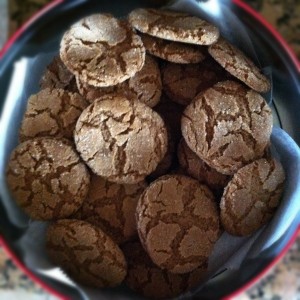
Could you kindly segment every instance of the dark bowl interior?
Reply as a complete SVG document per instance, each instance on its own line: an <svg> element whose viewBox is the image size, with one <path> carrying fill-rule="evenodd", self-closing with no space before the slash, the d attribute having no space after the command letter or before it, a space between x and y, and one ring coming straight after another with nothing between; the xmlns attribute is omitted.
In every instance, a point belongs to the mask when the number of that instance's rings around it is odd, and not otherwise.
<svg viewBox="0 0 300 300"><path fill-rule="evenodd" d="M14 62L25 56L33 56L42 52L55 51L59 49L60 38L69 25L84 16L97 12L110 12L117 16L123 16L136 7L155 6L159 1L120 0L108 1L100 0L74 1L65 1L43 15L43 17L36 20L15 42L9 49L0 62L0 112L2 109L12 74ZM253 41L259 57L273 67L273 80L274 84L273 97L273 109L277 124L290 134L297 144L300 145L300 123L299 119L300 105L300 75L292 59L282 46L267 29L252 16L237 5L232 6L233 11L245 25ZM285 247L299 224L299 220L295 220L293 224L282 238L258 257L244 262L238 271L228 271L214 278L196 295L194 299L218 299L231 293L256 277ZM11 244L23 233L14 226L7 217L3 206L0 201L0 231L13 252L22 260L19 251ZM77 291L54 280L38 275L48 286L72 299L81 299ZM114 296L123 294L131 298L135 297L129 290L121 288L113 291ZM113 298L110 290L109 299ZM104 293L103 297L108 294Z"/></svg>

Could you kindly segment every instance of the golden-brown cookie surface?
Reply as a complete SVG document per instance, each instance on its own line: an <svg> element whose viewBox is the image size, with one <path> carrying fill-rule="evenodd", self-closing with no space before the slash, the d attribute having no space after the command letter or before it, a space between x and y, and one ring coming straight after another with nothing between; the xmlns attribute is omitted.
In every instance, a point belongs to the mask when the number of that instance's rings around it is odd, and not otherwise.
<svg viewBox="0 0 300 300"><path fill-rule="evenodd" d="M77 120L84 109L88 106L88 102L83 99L79 94L70 92L62 89L52 89L46 88L36 94L31 96L28 100L26 111L21 125L19 138L21 142L37 137L49 136L60 138L64 137L73 140L73 133Z"/></svg>
<svg viewBox="0 0 300 300"><path fill-rule="evenodd" d="M209 45L217 41L219 34L218 28L207 22L197 17L178 12L166 10L149 9L137 8L129 14L129 21L133 27L142 32L160 38L180 42L202 45Z"/></svg>
<svg viewBox="0 0 300 300"><path fill-rule="evenodd" d="M191 272L197 268L206 261L211 252L214 245L220 234L219 223L219 215L215 201L212 192L204 185L199 184L197 180L181 175L166 175L153 182L144 192L139 200L136 213L138 233L143 246L155 264L161 268L170 272L180 274Z"/></svg>
<svg viewBox="0 0 300 300"><path fill-rule="evenodd" d="M202 159L209 165L221 173L231 175L235 173L239 168L256 159L262 157L269 142L273 124L272 113L270 108L262 97L256 92L251 90L239 83L231 81L225 81L217 84L197 96L193 102L187 107L183 114L181 125L183 136L189 147Z"/></svg>
<svg viewBox="0 0 300 300"><path fill-rule="evenodd" d="M132 29L126 21L121 21L108 14L94 14L79 21L73 25L64 35L61 42L60 51L60 56L62 60L71 72L78 76L81 81L87 84L100 87L104 87L118 84L133 76L143 67L145 58L145 49L139 36L134 33Z"/></svg>
<svg viewBox="0 0 300 300"><path fill-rule="evenodd" d="M280 162L273 159L269 160L263 159L259 159L244 167L237 171L233 178L225 189L220 205L221 209L221 221L223 226L226 231L233 235L242 236L247 236L253 233L269 221L274 214L279 203L280 198L282 194L285 174Z"/></svg>
<svg viewBox="0 0 300 300"><path fill-rule="evenodd" d="M92 170L96 174L116 183L131 184L143 181L145 177L155 170L158 164L165 155L167 148L167 132L163 121L159 115L146 105L136 100L129 100L123 96L115 95L107 95L94 102L84 110L77 122L74 136L76 147L83 159Z"/></svg>
<svg viewBox="0 0 300 300"><path fill-rule="evenodd" d="M15 200L32 219L41 220L52 220L67 217L76 212L81 206L87 194L90 182L89 174L86 167L81 161L79 156L75 151L68 140L44 137L32 139L18 145L12 153L9 162L7 169L7 181L10 189Z"/></svg>
<svg viewBox="0 0 300 300"><path fill-rule="evenodd" d="M251 88L258 92L263 93L270 91L270 83L266 76L260 71L248 57L237 48L221 37L217 42L209 47L209 52L212 57L223 67L231 74L239 79Z"/></svg>
<svg viewBox="0 0 300 300"><path fill-rule="evenodd" d="M60 267L75 281L84 285L100 288L107 287L113 287L119 285L125 278L127 270L127 265L123 254L119 247L101 230L84 221L76 220L60 220L51 224L48 229L46 239L46 250L51 261Z"/></svg>

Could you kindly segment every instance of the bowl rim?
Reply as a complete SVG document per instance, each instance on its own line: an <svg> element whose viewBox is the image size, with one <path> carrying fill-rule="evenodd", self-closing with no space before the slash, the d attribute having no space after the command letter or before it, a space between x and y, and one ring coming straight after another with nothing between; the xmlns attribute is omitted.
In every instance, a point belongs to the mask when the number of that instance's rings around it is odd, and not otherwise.
<svg viewBox="0 0 300 300"><path fill-rule="evenodd" d="M231 0L232 3L243 10L250 15L267 30L280 45L288 55L300 75L300 61L294 51L278 31L259 13L242 0ZM66 0L53 0L38 11L21 26L9 39L3 46L0 52L0 60L2 60L12 47L26 32L29 28L31 26L40 19L44 17L44 15L60 5L68 1ZM285 255L294 243L300 234L300 224L288 242L278 255L261 271L253 278L248 282L230 294L223 297L222 300L230 300L244 292L253 286L273 268ZM45 282L28 269L25 265L16 255L2 236L0 234L0 246L12 260L18 268L22 271L34 282L39 285L45 290L54 296L62 300L70 299L65 295L48 286Z"/></svg>

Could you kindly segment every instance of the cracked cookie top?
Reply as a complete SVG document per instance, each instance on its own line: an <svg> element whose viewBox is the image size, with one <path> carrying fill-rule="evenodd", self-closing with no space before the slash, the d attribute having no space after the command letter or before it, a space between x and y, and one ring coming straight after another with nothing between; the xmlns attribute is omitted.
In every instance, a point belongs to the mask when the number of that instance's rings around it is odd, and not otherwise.
<svg viewBox="0 0 300 300"><path fill-rule="evenodd" d="M221 37L215 44L209 46L208 50L211 56L223 67L231 74L243 82L251 88L258 92L263 93L268 92L271 86L268 79L248 57L242 52L237 48Z"/></svg>
<svg viewBox="0 0 300 300"><path fill-rule="evenodd" d="M199 63L204 60L207 55L207 51L205 48L198 45L187 44L178 42L171 41L154 37L146 34L140 34L144 45L147 51L151 54L162 59L175 63L187 64L192 63Z"/></svg>
<svg viewBox="0 0 300 300"><path fill-rule="evenodd" d="M20 142L37 137L49 136L59 138L64 137L73 140L73 133L77 120L84 109L88 106L88 102L83 99L79 94L60 89L51 89L47 88L30 97L27 104L27 108L21 125L19 137Z"/></svg>
<svg viewBox="0 0 300 300"><path fill-rule="evenodd" d="M106 233L118 244L131 240L137 236L135 217L136 206L140 196L146 187L146 182L141 182L137 184L127 185L123 185L110 182L100 177L101 176L92 175L89 191L81 209L81 214L80 218L102 229Z"/></svg>
<svg viewBox="0 0 300 300"><path fill-rule="evenodd" d="M48 88L53 89L57 88L61 89L65 89L71 92L78 92L75 76L70 72L61 60L59 56L55 56L51 62L47 67L40 81L40 85L41 89L45 89Z"/></svg>
<svg viewBox="0 0 300 300"><path fill-rule="evenodd" d="M218 209L213 195L207 186L200 184L197 180L181 175L166 175L153 182L143 193L138 203L136 214L138 232L141 241L145 249L155 264L164 270L174 273L187 273L193 271L206 261L212 250L212 249L220 234Z"/></svg>
<svg viewBox="0 0 300 300"><path fill-rule="evenodd" d="M81 156L94 173L116 183L131 184L143 181L145 177L155 170L158 164L163 158L167 150L167 133L164 122L159 115L146 105L136 100L128 100L125 96L117 95L108 95L100 98L94 102L83 111L77 122L74 134L75 144Z"/></svg>
<svg viewBox="0 0 300 300"><path fill-rule="evenodd" d="M218 28L207 22L197 17L182 13L173 11L152 9L139 8L132 11L129 15L129 21L133 27L142 32L163 39L201 45L209 45L217 41L219 34Z"/></svg>
<svg viewBox="0 0 300 300"><path fill-rule="evenodd" d="M60 47L60 57L69 70L77 76L83 82L87 84L99 87L105 87L118 84L133 76L143 67L145 58L145 49L140 37L135 33L126 21L119 20L108 14L94 14L79 21L73 25L63 36Z"/></svg>
<svg viewBox="0 0 300 300"><path fill-rule="evenodd" d="M7 182L15 200L32 219L41 220L50 220L68 217L79 209L88 192L90 181L89 174L86 167L81 161L79 156L75 151L68 140L49 138L45 137L32 139L18 145L11 154L7 169Z"/></svg>
<svg viewBox="0 0 300 300"><path fill-rule="evenodd" d="M124 245L122 249L128 264L128 270L125 282L130 288L148 298L162 299L174 297L197 285L203 279L207 269L207 261L202 264L202 265L192 272L185 274L173 274L156 266L151 260L139 242L132 242Z"/></svg>
<svg viewBox="0 0 300 300"><path fill-rule="evenodd" d="M186 109L183 114L181 123L183 136L190 149L194 152L209 165L221 173L231 175L235 173L241 167L263 156L265 150L269 143L273 122L271 110L261 95L237 82L229 81L225 81L217 84L197 96L191 104Z"/></svg>
<svg viewBox="0 0 300 300"><path fill-rule="evenodd" d="M233 178L225 189L220 205L221 209L221 221L223 226L226 231L233 235L242 236L247 236L252 234L269 221L274 214L281 198L283 190L285 178L285 174L280 162L273 159L268 160L264 159L259 159L244 167L237 171Z"/></svg>
<svg viewBox="0 0 300 300"><path fill-rule="evenodd" d="M48 229L46 237L46 250L51 261L63 269L69 277L77 282L88 286L101 288L106 287L113 287L119 285L125 278L127 270L127 265L123 254L119 247L100 229L86 222L78 220L60 220L51 224Z"/></svg>
<svg viewBox="0 0 300 300"><path fill-rule="evenodd" d="M105 95L115 93L119 93L127 96L131 98L135 98L141 102L144 103L150 107L154 107L160 101L162 86L160 71L157 60L149 55L146 55L145 62L143 68L139 71L132 77L122 83L118 84L114 86L106 87L94 87L86 84L80 81L78 77L76 78L78 89L81 95L91 103L96 99Z"/></svg>

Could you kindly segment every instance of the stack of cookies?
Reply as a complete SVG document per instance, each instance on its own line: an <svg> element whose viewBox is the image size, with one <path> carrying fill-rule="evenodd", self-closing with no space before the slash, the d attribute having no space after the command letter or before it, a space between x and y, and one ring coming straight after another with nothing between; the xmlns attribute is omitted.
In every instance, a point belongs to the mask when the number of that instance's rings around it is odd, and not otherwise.
<svg viewBox="0 0 300 300"><path fill-rule="evenodd" d="M54 58L41 79L41 91L30 97L20 131L20 143L11 154L7 169L7 181L14 199L33 220L51 221L47 234L46 248L50 259L78 283L100 288L117 286L124 281L132 289L149 298L168 298L178 295L199 284L207 272L209 257L223 230L235 236L249 236L268 222L279 205L285 178L281 163L273 158L269 150L272 127L272 113L261 94L270 90L270 82L243 53L220 36L218 28L194 16L166 10L136 9L125 19L119 20L108 14L96 14L80 20L65 33L61 41L60 56Z"/></svg>

